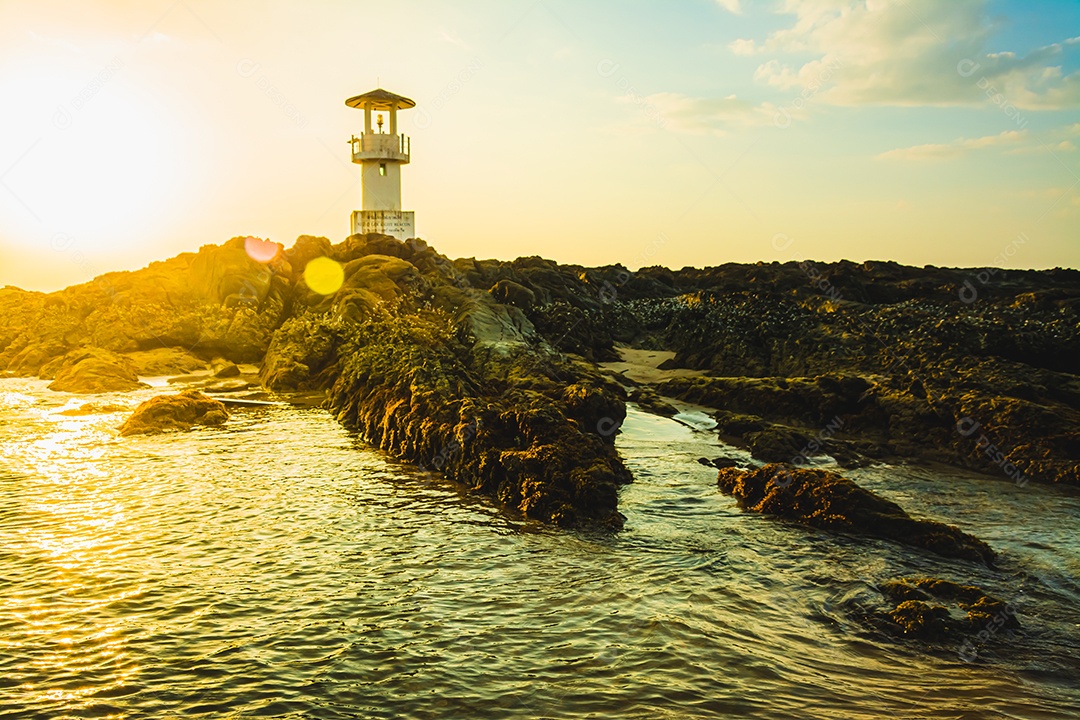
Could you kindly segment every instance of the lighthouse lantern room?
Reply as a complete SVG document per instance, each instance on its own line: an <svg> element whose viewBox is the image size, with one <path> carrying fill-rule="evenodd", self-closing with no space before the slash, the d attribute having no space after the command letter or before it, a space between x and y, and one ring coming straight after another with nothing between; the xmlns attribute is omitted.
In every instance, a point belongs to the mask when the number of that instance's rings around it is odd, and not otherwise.
<svg viewBox="0 0 1080 720"><path fill-rule="evenodd" d="M360 137L352 136L349 141L352 151L352 161L361 165L362 193L362 209L351 214L351 234L380 233L402 240L415 237L414 212L401 210L401 167L410 161L410 139L398 130L398 110L415 107L415 101L380 88L346 100L346 106L364 110L364 130Z"/></svg>

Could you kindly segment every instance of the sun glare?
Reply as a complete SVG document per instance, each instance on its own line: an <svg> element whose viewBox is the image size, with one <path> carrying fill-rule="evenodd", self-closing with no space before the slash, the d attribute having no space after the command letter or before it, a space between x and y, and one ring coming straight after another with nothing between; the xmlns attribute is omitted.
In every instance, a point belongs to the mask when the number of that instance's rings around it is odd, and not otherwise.
<svg viewBox="0 0 1080 720"><path fill-rule="evenodd" d="M99 88L93 83L72 93L57 80L38 75L29 88L25 80L17 90L24 101L40 111L25 148L5 147L13 163L4 179L8 195L4 199L14 211L8 221L17 225L7 233L13 241L64 250L67 243L57 237L78 241L84 252L94 250L96 254L113 254L145 241L177 193L184 149L175 141L176 123L155 105L153 99L117 78Z"/></svg>

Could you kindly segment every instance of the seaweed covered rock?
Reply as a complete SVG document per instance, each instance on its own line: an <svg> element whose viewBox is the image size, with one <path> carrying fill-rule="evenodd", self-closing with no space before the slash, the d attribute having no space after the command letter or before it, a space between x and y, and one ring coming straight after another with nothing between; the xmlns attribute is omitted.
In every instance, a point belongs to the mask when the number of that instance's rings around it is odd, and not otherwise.
<svg viewBox="0 0 1080 720"><path fill-rule="evenodd" d="M371 320L353 329L339 350L341 373L330 392L330 402L339 419L377 446L439 472L526 517L566 527L585 525L620 527L624 519L617 510L617 487L632 479L615 452L610 437L597 429L598 415L619 417L625 412L622 401L546 349L519 341L486 347L466 332L445 313L428 310L414 315Z"/></svg>
<svg viewBox="0 0 1080 720"><path fill-rule="evenodd" d="M872 612L867 619L874 625L893 634L923 639L936 640L963 638L965 642L960 653L973 653L977 643L986 641L1003 629L1017 629L1021 627L1015 611L1009 604L987 593L980 587L934 578L919 577L898 579L882 583L877 587L886 603L883 609Z"/></svg>
<svg viewBox="0 0 1080 720"><path fill-rule="evenodd" d="M286 255L294 267L321 254L341 263L344 280L339 290L323 296L310 292L294 269L297 291L294 314L274 333L259 376L269 388L280 390L328 389L328 404L340 421L376 446L442 474L528 518L564 526L595 525L618 528L624 520L617 510L617 487L631 479L614 448L614 436L625 415L625 392L586 364L562 357L537 331L525 312L535 299L528 288L497 278L481 286L468 281L465 263L452 263L419 240L400 241L380 235L355 235L335 246L320 238L302 238Z"/></svg>
<svg viewBox="0 0 1080 720"><path fill-rule="evenodd" d="M865 489L837 473L819 469L798 468L780 464L770 464L750 472L728 467L718 471L718 485L722 491L735 497L741 508L747 511L777 515L815 528L877 537L928 550L947 557L960 558L993 565L995 553L986 543L953 527L939 522L911 518L900 506Z"/></svg>
<svg viewBox="0 0 1080 720"><path fill-rule="evenodd" d="M140 381L134 363L119 354L99 348L90 347L72 351L42 368L42 376L47 379L51 377L55 378L48 388L55 391L85 394L112 392L124 392L149 387Z"/></svg>
<svg viewBox="0 0 1080 720"><path fill-rule="evenodd" d="M121 437L139 434L154 434L172 431L187 431L197 425L208 426L217 426L225 423L229 415L224 403L209 397L196 390L187 390L175 395L157 396L141 403L119 429Z"/></svg>

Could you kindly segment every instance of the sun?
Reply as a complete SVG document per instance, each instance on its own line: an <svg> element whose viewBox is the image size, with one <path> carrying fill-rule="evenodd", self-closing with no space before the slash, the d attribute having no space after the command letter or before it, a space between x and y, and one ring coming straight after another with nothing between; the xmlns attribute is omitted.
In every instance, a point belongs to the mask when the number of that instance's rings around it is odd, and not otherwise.
<svg viewBox="0 0 1080 720"><path fill-rule="evenodd" d="M86 84L72 91L70 83L44 77L24 78L22 92L28 104L38 109L36 123L20 128L21 150L9 136L5 156L9 165L3 178L2 201L9 217L3 229L6 241L18 245L50 246L59 252L76 241L85 251L108 258L147 240L148 229L160 223L182 184L183 144L176 142L177 124L151 94L126 82L120 73L110 76L107 66ZM46 119L40 111L52 108Z"/></svg>

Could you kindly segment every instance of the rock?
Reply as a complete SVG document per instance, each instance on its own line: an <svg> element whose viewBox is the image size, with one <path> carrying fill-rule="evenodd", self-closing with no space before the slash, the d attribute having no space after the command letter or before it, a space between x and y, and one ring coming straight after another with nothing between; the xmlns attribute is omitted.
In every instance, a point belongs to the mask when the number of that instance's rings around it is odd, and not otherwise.
<svg viewBox="0 0 1080 720"><path fill-rule="evenodd" d="M907 600L898 604L888 615L889 619L899 627L904 634L920 637L933 638L943 638L950 634L952 623L948 609L942 606L929 604L918 600Z"/></svg>
<svg viewBox="0 0 1080 720"><path fill-rule="evenodd" d="M626 417L625 394L607 387L597 386L590 383L580 382L568 385L562 391L562 401L565 405L565 412L567 416L578 421L584 432L598 435L614 445L616 429L621 426Z"/></svg>
<svg viewBox="0 0 1080 720"><path fill-rule="evenodd" d="M1021 628L1014 610L1006 603L988 594L981 588L933 578L915 578L888 581L878 586L887 603L884 609L871 612L867 620L881 628L894 634L928 640L964 640L970 654L975 654L975 644L988 641L1001 630Z"/></svg>
<svg viewBox="0 0 1080 720"><path fill-rule="evenodd" d="M743 510L780 516L815 528L881 538L932 551L943 556L971 560L993 566L995 553L986 543L951 526L936 521L913 519L897 504L862 488L847 478L825 470L800 468L779 464L771 464L749 472L731 468L719 469L718 484L722 491L735 497Z"/></svg>
<svg viewBox="0 0 1080 720"><path fill-rule="evenodd" d="M154 349L129 352L124 355L135 365L139 376L148 377L175 376L189 373L206 368L206 362L183 348L171 347L163 347Z"/></svg>
<svg viewBox="0 0 1080 720"><path fill-rule="evenodd" d="M55 380L47 387L51 390L84 394L112 392L125 392L150 386L139 382L134 363L119 354L98 348L85 348L70 352L54 364L47 365L42 372L55 373Z"/></svg>
<svg viewBox="0 0 1080 720"><path fill-rule="evenodd" d="M805 457L821 453L810 450L813 441L809 436L792 428L777 424L769 424L759 431L746 433L745 438L754 457L768 463L788 462L793 463L805 461Z"/></svg>
<svg viewBox="0 0 1080 720"><path fill-rule="evenodd" d="M324 389L331 387L338 371L338 348L344 340L346 326L339 320L326 315L312 315L299 316L289 319L275 333L259 373L259 379L266 388L278 391L302 391Z"/></svg>
<svg viewBox="0 0 1080 720"><path fill-rule="evenodd" d="M210 426L223 425L230 416L224 404L195 390L188 390L175 395L157 396L141 403L119 429L121 437L137 434L153 434L174 431L187 431L197 425Z"/></svg>
<svg viewBox="0 0 1080 720"><path fill-rule="evenodd" d="M224 379L218 379L206 381L196 384L193 389L198 389L204 392L217 393L234 393L253 389L260 387L254 378L245 378L240 376Z"/></svg>
<svg viewBox="0 0 1080 720"><path fill-rule="evenodd" d="M726 457L718 457L710 459L708 458L702 457L697 459L698 463L708 467L719 469L741 467L738 461L732 458Z"/></svg>
<svg viewBox="0 0 1080 720"><path fill-rule="evenodd" d="M650 413L666 417L671 417L678 414L679 410L665 400L651 388L635 388L630 394L628 399L636 404L643 410Z"/></svg>
<svg viewBox="0 0 1080 720"><path fill-rule="evenodd" d="M216 378L233 378L237 377L241 374L240 369L235 363L226 363L214 372L213 376Z"/></svg>
<svg viewBox="0 0 1080 720"><path fill-rule="evenodd" d="M527 311L534 306L536 299L535 292L514 281L504 279L499 281L490 288L489 292L497 302L512 305Z"/></svg>
<svg viewBox="0 0 1080 720"><path fill-rule="evenodd" d="M565 527L588 525L615 528L624 522L617 510L617 487L632 479L616 454L608 429L597 426L605 416L619 422L621 401L595 377L524 340L531 328L520 328L489 299L473 309L463 308L455 324L436 314L372 320L345 332L339 376L331 389L329 401L339 420L380 448L415 461L493 499L513 513Z"/></svg>
<svg viewBox="0 0 1080 720"><path fill-rule="evenodd" d="M675 354L669 365L705 374L637 390L635 398L654 412L670 414L669 397L716 407L720 433L750 447L759 458L789 460L792 452L829 453L843 466L865 464L869 458L931 460L991 473L1020 485L1038 481L1080 484L1080 271L910 268L893 263L730 263L710 268L583 268L532 256L509 261L444 258L424 242L371 234L352 236L335 246L326 238L301 236L292 247L264 263L247 256L244 237L48 294L0 287L0 371L20 375L57 374L67 352L88 346L130 354L140 373L192 373L197 367L178 354L179 365L150 370L154 348L186 348L199 357L221 356L234 363L261 363L260 378L269 388L316 392L341 384L334 408L367 437L416 462L446 461L451 475L528 517L569 524L615 518L615 488L627 478L607 435L589 424L616 419L621 394L596 378L585 362L619 360L614 344ZM311 292L302 279L308 260L325 256L343 264L346 284L330 296ZM470 435L476 455L449 462L424 442L453 448L454 428L482 416L502 429ZM377 336L437 345L428 350L376 351L355 338L369 323ZM442 402L427 424L401 409L380 416L379 394L406 407ZM346 354L358 346L365 358L353 364ZM392 363L421 362L409 374ZM464 467L467 462L489 462L483 471ZM587 388L580 398L566 389L574 384Z"/></svg>

